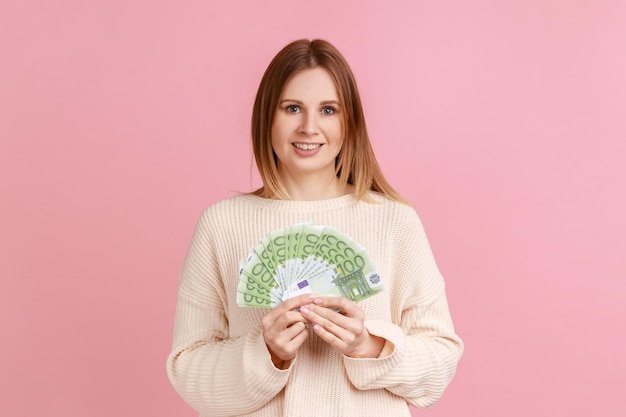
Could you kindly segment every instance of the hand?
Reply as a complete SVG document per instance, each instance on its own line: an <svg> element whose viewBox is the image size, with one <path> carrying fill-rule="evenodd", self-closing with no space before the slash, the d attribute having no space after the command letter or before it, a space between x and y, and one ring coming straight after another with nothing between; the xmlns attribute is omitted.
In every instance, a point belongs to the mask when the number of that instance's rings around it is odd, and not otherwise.
<svg viewBox="0 0 626 417"><path fill-rule="evenodd" d="M306 328L306 320L298 310L304 305L312 302L314 296L307 294L289 299L277 306L265 315L261 320L263 335L266 344L271 355L272 361L277 368L284 369L288 367L290 362L295 356L298 349L308 336L308 332Z"/></svg>
<svg viewBox="0 0 626 417"><path fill-rule="evenodd" d="M364 313L356 304L343 297L315 297L312 304L306 304L300 307L300 311L305 318L314 324L313 328L317 335L334 348L337 352L350 357L369 358L375 358L379 356L385 344L385 339L370 334L364 324Z"/></svg>

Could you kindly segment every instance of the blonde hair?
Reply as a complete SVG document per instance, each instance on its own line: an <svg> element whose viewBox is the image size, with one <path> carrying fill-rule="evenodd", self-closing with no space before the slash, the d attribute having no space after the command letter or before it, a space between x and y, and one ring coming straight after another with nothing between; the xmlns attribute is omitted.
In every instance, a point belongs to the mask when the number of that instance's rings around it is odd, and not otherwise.
<svg viewBox="0 0 626 417"><path fill-rule="evenodd" d="M369 191L378 193L400 202L407 203L391 186L384 177L375 157L368 135L361 101L354 76L346 60L334 46L325 40L313 40L301 39L293 42L284 47L271 61L261 80L253 108L251 128L253 153L264 186L251 193L263 197L289 199L289 195L283 185L278 172L276 157L271 144L271 131L275 113L285 85L296 73L304 69L323 68L329 73L336 87L344 119L345 135L341 150L336 160L336 173L342 186L349 184L354 185L356 199L366 198Z"/></svg>

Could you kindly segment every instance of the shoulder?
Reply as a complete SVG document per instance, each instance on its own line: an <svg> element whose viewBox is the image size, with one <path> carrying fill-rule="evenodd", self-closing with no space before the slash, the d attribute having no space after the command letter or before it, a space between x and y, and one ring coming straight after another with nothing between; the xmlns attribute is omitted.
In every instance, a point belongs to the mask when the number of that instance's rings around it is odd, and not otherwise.
<svg viewBox="0 0 626 417"><path fill-rule="evenodd" d="M213 230L227 228L239 219L243 213L249 211L249 207L253 206L250 195L241 194L222 200L216 202L206 207L200 214L197 224L197 228L205 230ZM256 197L252 196L252 199Z"/></svg>
<svg viewBox="0 0 626 417"><path fill-rule="evenodd" d="M202 218L227 217L232 217L238 210L254 207L254 202L258 197L246 194L241 194L215 202L204 209L202 213Z"/></svg>
<svg viewBox="0 0 626 417"><path fill-rule="evenodd" d="M403 229L419 230L423 228L420 218L414 207L412 205L394 200L378 193L370 192L367 197L359 202L365 210L378 213L389 226L394 226Z"/></svg>
<svg viewBox="0 0 626 417"><path fill-rule="evenodd" d="M373 201L360 203L364 206L362 220L371 228L378 231L378 233L384 235L387 244L396 248L402 252L409 252L414 251L416 247L424 247L429 245L427 233L420 217L415 209L412 205L401 202L379 195L372 195Z"/></svg>

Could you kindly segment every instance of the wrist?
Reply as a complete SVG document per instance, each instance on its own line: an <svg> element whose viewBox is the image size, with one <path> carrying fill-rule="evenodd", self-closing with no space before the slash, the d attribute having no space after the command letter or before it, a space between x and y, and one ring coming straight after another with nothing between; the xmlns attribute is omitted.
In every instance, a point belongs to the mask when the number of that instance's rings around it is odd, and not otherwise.
<svg viewBox="0 0 626 417"><path fill-rule="evenodd" d="M362 346L362 348L346 356L356 358L378 358L381 354L383 350L386 343L386 339L373 335L368 333L368 337Z"/></svg>
<svg viewBox="0 0 626 417"><path fill-rule="evenodd" d="M272 351L268 345L268 350L270 354L271 360L273 364L277 369L282 370L288 369L292 361L291 359L287 360L285 360L281 358Z"/></svg>

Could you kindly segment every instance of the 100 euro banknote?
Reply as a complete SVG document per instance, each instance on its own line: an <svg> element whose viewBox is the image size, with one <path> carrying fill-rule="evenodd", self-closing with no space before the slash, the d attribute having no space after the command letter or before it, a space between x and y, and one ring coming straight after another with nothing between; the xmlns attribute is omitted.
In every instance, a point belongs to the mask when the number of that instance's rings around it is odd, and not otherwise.
<svg viewBox="0 0 626 417"><path fill-rule="evenodd" d="M252 248L247 258L241 263L237 299L238 305L251 307L272 308L289 298L306 293L327 296L342 296L356 303L383 290L382 281L374 263L367 253L366 249L338 230L328 226L321 226L308 223L301 223L270 232L257 246Z"/></svg>

